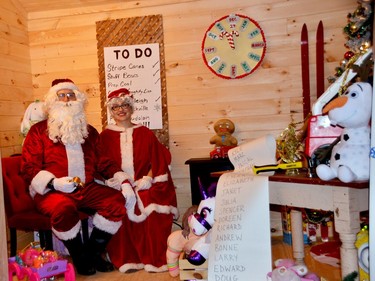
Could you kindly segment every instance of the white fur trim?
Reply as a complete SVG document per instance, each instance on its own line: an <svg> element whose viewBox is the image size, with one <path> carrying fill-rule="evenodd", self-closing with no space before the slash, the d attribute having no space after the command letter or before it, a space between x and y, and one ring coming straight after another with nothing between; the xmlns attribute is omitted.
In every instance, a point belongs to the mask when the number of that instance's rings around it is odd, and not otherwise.
<svg viewBox="0 0 375 281"><path fill-rule="evenodd" d="M71 89L76 95L77 101L79 101L82 105L83 106L87 104L87 97L85 93L79 91L78 87L74 84L70 82L63 82L58 84L51 87L45 96L45 104L47 111L50 110L58 99L57 95L57 91L64 89Z"/></svg>
<svg viewBox="0 0 375 281"><path fill-rule="evenodd" d="M126 128L119 126L115 124L108 124L106 127L106 128L114 131L123 132L127 129ZM133 130L134 128L138 128L144 125L140 124L136 124L133 126Z"/></svg>
<svg viewBox="0 0 375 281"><path fill-rule="evenodd" d="M52 92L57 93L59 90L66 89L76 90L79 91L78 87L73 83L71 82L62 82L60 83L59 83L50 88L49 92Z"/></svg>
<svg viewBox="0 0 375 281"><path fill-rule="evenodd" d="M93 217L93 225L99 229L106 232L111 234L115 234L121 226L122 225L122 221L115 222L109 220L97 213L95 213L95 214Z"/></svg>
<svg viewBox="0 0 375 281"><path fill-rule="evenodd" d="M142 201L141 202L140 198L137 191L136 193L138 206L139 210L140 208L141 214L137 215L134 212L134 208L130 209L127 210L128 219L134 222L143 222L152 212L156 212L162 214L173 214L173 216L176 220L179 216L179 212L177 208L173 206L155 204L155 203L150 204L145 208Z"/></svg>
<svg viewBox="0 0 375 281"><path fill-rule="evenodd" d="M169 181L168 180L168 174L163 174L165 175L160 175L155 177L152 179L152 183L163 182ZM140 181L143 179L138 179L140 180L135 181L134 185L136 186L136 190L139 190L138 186Z"/></svg>
<svg viewBox="0 0 375 281"><path fill-rule="evenodd" d="M164 272L168 271L168 269L167 265L163 265L160 267L156 267L150 264L146 264L144 267L145 271L149 272L153 272L157 273Z"/></svg>
<svg viewBox="0 0 375 281"><path fill-rule="evenodd" d="M32 180L29 188L31 196L34 197L36 193L43 195L48 192L49 192L49 189L47 187L47 185L52 178L55 178L55 175L50 172L45 170L41 170Z"/></svg>
<svg viewBox="0 0 375 281"><path fill-rule="evenodd" d="M55 229L52 226L52 230L53 232L56 236L58 238L61 240L65 241L68 240L75 238L79 232L81 228L81 221L78 221L76 225L72 228L69 230L64 232L60 232Z"/></svg>
<svg viewBox="0 0 375 281"><path fill-rule="evenodd" d="M164 182L168 181L168 174L162 174L164 175L160 175L155 177L154 176L153 183L160 182Z"/></svg>
<svg viewBox="0 0 375 281"><path fill-rule="evenodd" d="M125 130L125 128L123 127L121 127L115 124L108 124L106 128L110 130L120 132L124 132Z"/></svg>
<svg viewBox="0 0 375 281"><path fill-rule="evenodd" d="M123 273L127 273L128 270L140 270L144 268L144 264L140 263L141 264L130 263L126 263L128 264L123 264L119 269L119 271Z"/></svg>
<svg viewBox="0 0 375 281"><path fill-rule="evenodd" d="M76 176L80 178L82 182L85 182L85 168L84 157L81 144L66 144L66 150L68 161L68 175L72 177L76 177Z"/></svg>
<svg viewBox="0 0 375 281"><path fill-rule="evenodd" d="M129 220L130 220L137 223L142 222L147 218L147 215L143 213L139 214L141 215L136 215L134 212L134 208L130 208L132 209L127 209L127 213Z"/></svg>
<svg viewBox="0 0 375 281"><path fill-rule="evenodd" d="M120 133L120 139L121 161L121 167L123 171L129 175L132 180L130 181L132 182L134 181L134 177L133 146L133 128L127 128L124 132Z"/></svg>

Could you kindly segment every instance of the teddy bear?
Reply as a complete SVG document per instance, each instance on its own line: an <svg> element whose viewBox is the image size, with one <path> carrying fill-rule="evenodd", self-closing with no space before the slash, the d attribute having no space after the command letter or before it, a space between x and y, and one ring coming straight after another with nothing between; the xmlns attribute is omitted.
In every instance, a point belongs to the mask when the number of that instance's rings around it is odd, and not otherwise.
<svg viewBox="0 0 375 281"><path fill-rule="evenodd" d="M36 123L46 119L46 113L44 109L44 103L38 100L35 101L31 103L30 103L25 112L24 115L20 128L21 134L25 137L30 129L31 126Z"/></svg>
<svg viewBox="0 0 375 281"><path fill-rule="evenodd" d="M179 261L180 255L184 252L186 258L192 265L202 265L208 258L210 239L211 230L214 223L214 215L215 203L216 187L217 183L213 183L206 189L198 178L199 185L202 199L198 206L193 206L186 211L183 218L183 229L172 232L169 236L167 242L168 247L166 252L167 264L170 276L175 277L179 275Z"/></svg>
<svg viewBox="0 0 375 281"><path fill-rule="evenodd" d="M318 177L323 180L327 181L336 178L343 182L347 183L355 181L364 181L369 179L370 171L369 167L370 161L370 125L372 97L372 85L366 82L357 82L349 86L343 95L336 98L327 104L323 109L323 113L328 113L331 124L343 127L339 142L333 146L329 164L321 164L317 166L316 171Z"/></svg>
<svg viewBox="0 0 375 281"><path fill-rule="evenodd" d="M275 269L267 274L267 281L320 281L320 278L316 274L312 273L308 273L307 267L304 265L298 265L291 259L278 259L274 262L275 266Z"/></svg>

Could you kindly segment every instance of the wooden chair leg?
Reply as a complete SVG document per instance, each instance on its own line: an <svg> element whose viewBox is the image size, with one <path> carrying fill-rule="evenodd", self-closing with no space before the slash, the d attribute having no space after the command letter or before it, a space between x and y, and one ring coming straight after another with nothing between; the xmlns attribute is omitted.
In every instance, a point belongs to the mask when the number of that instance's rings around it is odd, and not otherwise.
<svg viewBox="0 0 375 281"><path fill-rule="evenodd" d="M17 248L17 230L14 228L10 228L10 256L12 257L16 256Z"/></svg>
<svg viewBox="0 0 375 281"><path fill-rule="evenodd" d="M43 249L45 249L46 245L45 236L45 232L43 230L39 230L38 233L39 237L40 247Z"/></svg>
<svg viewBox="0 0 375 281"><path fill-rule="evenodd" d="M48 230L45 232L46 242L46 249L49 250L53 251L52 233L52 230Z"/></svg>
<svg viewBox="0 0 375 281"><path fill-rule="evenodd" d="M40 245L42 249L49 250L53 250L52 234L52 230L40 230L39 233Z"/></svg>
<svg viewBox="0 0 375 281"><path fill-rule="evenodd" d="M52 234L52 230L48 230L46 231L45 232L45 245L47 250L49 250L53 251L53 243Z"/></svg>

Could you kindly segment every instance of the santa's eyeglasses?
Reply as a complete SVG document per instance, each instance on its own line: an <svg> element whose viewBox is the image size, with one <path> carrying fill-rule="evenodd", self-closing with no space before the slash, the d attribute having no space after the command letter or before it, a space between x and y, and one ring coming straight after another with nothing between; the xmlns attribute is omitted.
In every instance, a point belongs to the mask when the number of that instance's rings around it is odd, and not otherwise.
<svg viewBox="0 0 375 281"><path fill-rule="evenodd" d="M130 108L130 105L126 103L119 105L115 105L111 107L112 111L117 112L121 110L119 109L124 109L122 110Z"/></svg>
<svg viewBox="0 0 375 281"><path fill-rule="evenodd" d="M57 95L59 99L66 99L64 98L72 99L76 99L76 96L74 92L71 92L67 93L58 93Z"/></svg>

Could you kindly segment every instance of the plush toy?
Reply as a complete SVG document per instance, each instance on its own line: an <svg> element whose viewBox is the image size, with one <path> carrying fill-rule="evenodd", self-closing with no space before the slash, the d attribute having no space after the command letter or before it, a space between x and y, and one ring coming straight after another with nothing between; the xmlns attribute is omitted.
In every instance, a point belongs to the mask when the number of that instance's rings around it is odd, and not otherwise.
<svg viewBox="0 0 375 281"><path fill-rule="evenodd" d="M215 145L215 149L210 152L210 159L224 158L228 158L228 151L233 147L237 146L237 139L234 137L232 135L235 130L235 125L231 120L227 119L220 119L214 124L214 128L216 135L210 138L210 143Z"/></svg>
<svg viewBox="0 0 375 281"><path fill-rule="evenodd" d="M27 107L27 108L24 114L23 120L22 120L20 129L23 136L26 136L31 126L36 123L45 119L46 119L46 113L44 109L44 103L38 100L37 100L33 102Z"/></svg>
<svg viewBox="0 0 375 281"><path fill-rule="evenodd" d="M279 259L275 261L275 269L271 272L267 274L267 281L319 281L320 279L316 274L312 273L308 273L307 267L304 265L298 265L291 259Z"/></svg>
<svg viewBox="0 0 375 281"><path fill-rule="evenodd" d="M194 265L202 265L208 257L211 229L214 222L215 199L216 191L216 183L211 184L206 190L198 178L202 200L197 208L193 207L189 208L183 218L183 230L178 230L173 232L169 235L167 243L168 247L166 254L169 273L173 278L179 275L179 257L184 252L187 260ZM184 223L184 218L187 218L187 222ZM187 224L188 229L184 228Z"/></svg>
<svg viewBox="0 0 375 281"><path fill-rule="evenodd" d="M327 113L332 124L340 126L344 128L341 135L339 142L333 147L329 165L325 164L318 165L316 172L319 178L326 181L337 177L341 181L346 183L354 181L361 181L369 179L370 128L369 124L371 116L372 92L372 88L371 84L363 82L357 82L350 86L345 93L327 104L323 110L323 113Z"/></svg>
<svg viewBox="0 0 375 281"><path fill-rule="evenodd" d="M216 133L216 135L210 138L210 144L214 144L216 146L214 147L227 146L236 146L237 144L237 139L231 135L235 132L235 126L233 122L231 120L227 119L219 119L214 125L214 129Z"/></svg>

